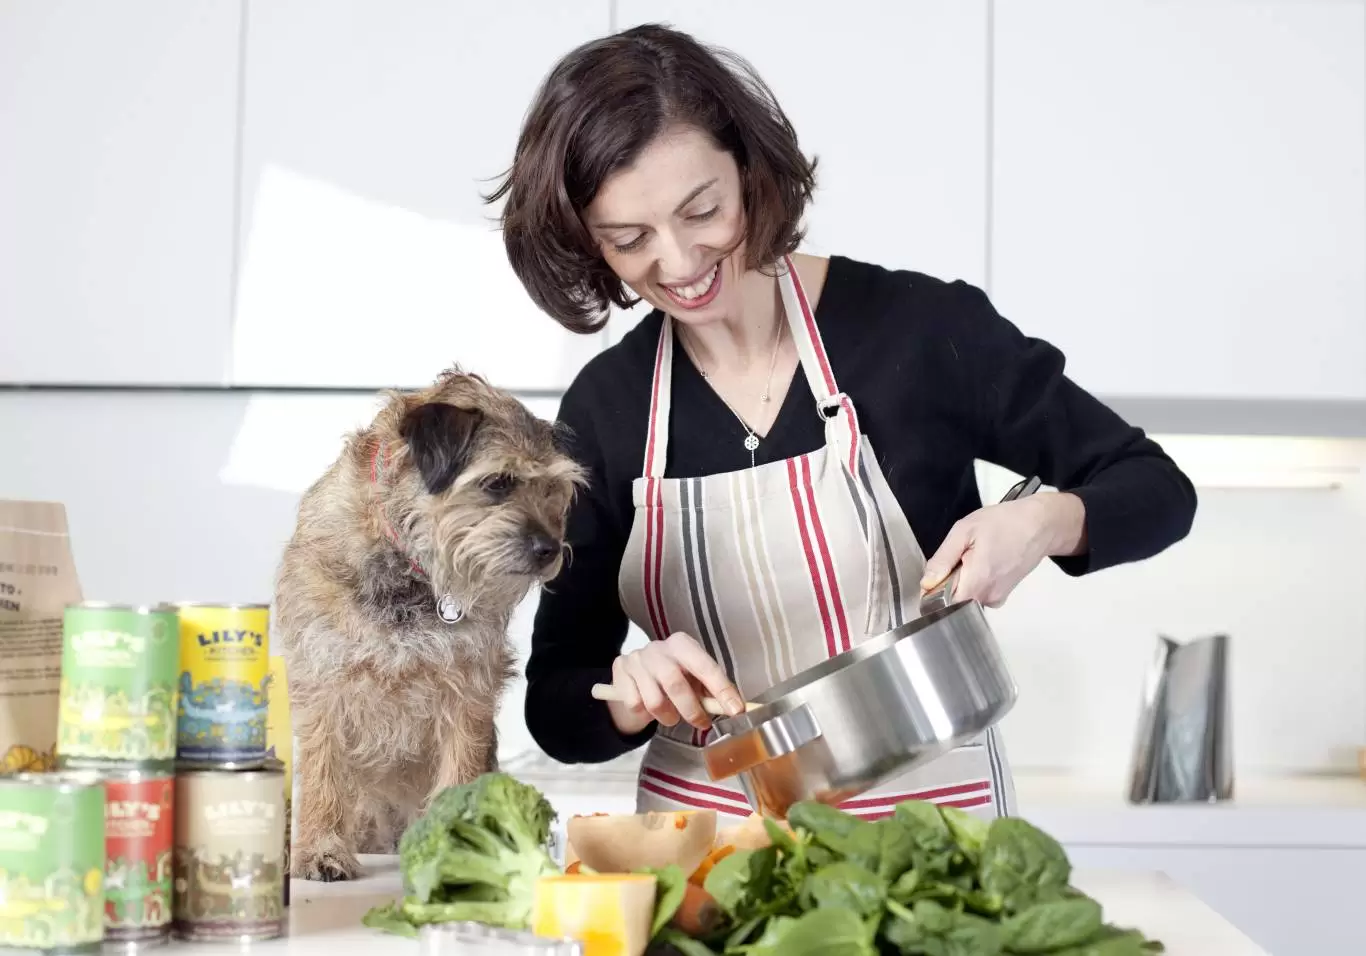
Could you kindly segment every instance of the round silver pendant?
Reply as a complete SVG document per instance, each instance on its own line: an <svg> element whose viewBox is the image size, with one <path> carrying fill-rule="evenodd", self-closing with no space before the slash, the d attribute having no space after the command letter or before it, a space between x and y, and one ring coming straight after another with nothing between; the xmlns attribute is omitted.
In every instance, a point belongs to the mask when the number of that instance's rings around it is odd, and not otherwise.
<svg viewBox="0 0 1366 956"><path fill-rule="evenodd" d="M760 443L756 435L751 434L744 440L744 445L745 449L752 452L756 450Z"/></svg>
<svg viewBox="0 0 1366 956"><path fill-rule="evenodd" d="M437 601L437 612L442 621L453 624L459 622L464 616L464 609L451 595L445 594Z"/></svg>

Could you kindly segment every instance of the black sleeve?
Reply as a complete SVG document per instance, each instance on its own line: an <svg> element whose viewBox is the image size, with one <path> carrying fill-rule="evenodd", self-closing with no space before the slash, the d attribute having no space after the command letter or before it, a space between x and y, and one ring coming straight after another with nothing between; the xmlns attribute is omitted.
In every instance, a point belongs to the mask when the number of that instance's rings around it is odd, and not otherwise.
<svg viewBox="0 0 1366 956"><path fill-rule="evenodd" d="M623 737L612 722L606 704L590 697L593 683L611 683L611 665L624 644L629 624L618 598L617 577L628 531L613 507L600 445L587 400L573 387L563 397L558 420L570 429L572 454L589 472L589 486L578 494L570 510L566 535L570 550L560 574L543 589L534 621L527 673L525 716L530 734L545 753L561 763L595 763L610 760L645 743L657 729L652 725L633 737Z"/></svg>
<svg viewBox="0 0 1366 956"><path fill-rule="evenodd" d="M1087 548L1079 555L1053 559L1065 573L1076 576L1153 556L1188 535L1198 500L1192 483L1157 443L1065 376L1063 353L1047 342L1027 336L999 314L981 290L958 281L952 285L963 352L975 360L965 364L967 400L975 405L980 457L1022 475L1036 475L1045 483L1077 495L1084 502Z"/></svg>

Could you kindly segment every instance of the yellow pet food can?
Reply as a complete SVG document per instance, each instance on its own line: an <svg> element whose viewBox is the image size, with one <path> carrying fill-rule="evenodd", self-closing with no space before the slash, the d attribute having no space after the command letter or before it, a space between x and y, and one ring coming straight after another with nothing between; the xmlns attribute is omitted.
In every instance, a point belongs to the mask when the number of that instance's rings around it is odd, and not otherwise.
<svg viewBox="0 0 1366 956"><path fill-rule="evenodd" d="M180 626L180 677L177 728L177 760L188 765L246 768L259 766L267 760L267 727L269 720L269 678L270 672L269 605L239 605L178 603Z"/></svg>
<svg viewBox="0 0 1366 956"><path fill-rule="evenodd" d="M285 823L284 827L285 855L284 905L289 906L289 884L288 874L290 863L292 816L293 774L293 736L285 661L282 655L272 655L269 660L269 692L267 734L267 751L269 757L280 761L283 766Z"/></svg>

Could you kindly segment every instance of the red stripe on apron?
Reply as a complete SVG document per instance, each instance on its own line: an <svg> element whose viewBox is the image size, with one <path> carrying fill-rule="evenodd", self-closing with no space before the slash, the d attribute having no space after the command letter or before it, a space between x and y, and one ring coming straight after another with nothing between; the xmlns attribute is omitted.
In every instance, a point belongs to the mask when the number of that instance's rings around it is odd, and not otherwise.
<svg viewBox="0 0 1366 956"><path fill-rule="evenodd" d="M789 482L798 528L812 583L812 588L816 599L824 630L826 642L827 656L832 658L837 652L836 639L824 590L821 581L820 573L807 526L802 493L798 485L798 475L796 465L790 458L787 462Z"/></svg>
<svg viewBox="0 0 1366 956"><path fill-rule="evenodd" d="M655 602L656 591L653 580L655 564L653 558L655 547L655 530L653 486L655 479L646 478L646 517L644 538L643 589L646 608L654 639L661 639L665 636Z"/></svg>
<svg viewBox="0 0 1366 956"><path fill-rule="evenodd" d="M802 483L808 505L808 511L828 583L839 631L840 649L847 652L852 646L843 602L835 575L833 564L812 487L808 457L802 457L801 462Z"/></svg>
<svg viewBox="0 0 1366 956"><path fill-rule="evenodd" d="M796 296L802 312L802 318L815 354L828 393L833 396L838 390L833 374L823 347L815 321L803 288L800 283L795 283ZM784 257L787 267L795 275L796 271L790 257Z"/></svg>
<svg viewBox="0 0 1366 956"><path fill-rule="evenodd" d="M988 779L958 785L898 794L890 794L852 799L840 804L840 808L866 808L883 807L909 801L935 801L942 798L990 795L991 783Z"/></svg>
<svg viewBox="0 0 1366 956"><path fill-rule="evenodd" d="M748 809L743 809L714 801L695 795L673 791L652 781L641 781L639 785L640 789L681 804L699 809L708 809L716 812L738 817L748 817L752 815L752 811Z"/></svg>
<svg viewBox="0 0 1366 956"><path fill-rule="evenodd" d="M987 805L992 802L992 797L987 795L979 797L960 800L948 800L930 801L939 806L948 806L960 809L969 809ZM894 816L895 808L887 808L875 810L851 811L854 815L866 820L874 821Z"/></svg>
<svg viewBox="0 0 1366 956"><path fill-rule="evenodd" d="M729 790L720 787L694 782L670 773L650 767L643 767L642 771L643 775L652 778L661 783L702 794L736 802L748 806L748 800L742 792Z"/></svg>

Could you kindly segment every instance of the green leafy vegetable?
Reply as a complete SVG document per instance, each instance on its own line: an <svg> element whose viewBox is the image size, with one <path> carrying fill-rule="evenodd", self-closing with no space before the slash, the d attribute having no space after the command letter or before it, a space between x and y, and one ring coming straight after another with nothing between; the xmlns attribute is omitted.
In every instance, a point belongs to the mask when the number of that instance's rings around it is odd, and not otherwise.
<svg viewBox="0 0 1366 956"><path fill-rule="evenodd" d="M1067 888L1071 873L1070 864L1063 848L1052 838L1028 822L1018 818L998 818L990 824L979 862L980 883L984 890L1001 898L1008 913L1018 912L1041 900L1056 898Z"/></svg>
<svg viewBox="0 0 1366 956"><path fill-rule="evenodd" d="M642 872L656 876L656 893L655 908L651 933L652 938L657 937L677 912L685 897L687 888L687 875L674 863L662 868L645 868Z"/></svg>
<svg viewBox="0 0 1366 956"><path fill-rule="evenodd" d="M887 889L885 882L874 873L855 863L844 861L830 864L810 874L803 884L802 895L809 908L839 908L851 911L863 918L880 914L886 901Z"/></svg>
<svg viewBox="0 0 1366 956"><path fill-rule="evenodd" d="M404 832L399 844L400 869L406 894L400 901L373 909L362 919L365 925L399 935L413 936L422 924L465 920L522 930L529 926L536 882L541 877L560 873L546 849L555 813L541 792L502 773L488 773L465 785L448 788L437 796L425 814Z"/></svg>
<svg viewBox="0 0 1366 956"><path fill-rule="evenodd" d="M1009 917L1002 922L1005 945L1009 952L1019 954L1038 954L1079 945L1095 937L1103 925L1102 907L1094 901L1084 896L1035 904Z"/></svg>

